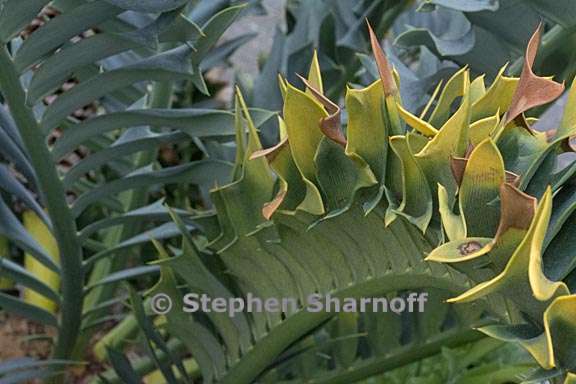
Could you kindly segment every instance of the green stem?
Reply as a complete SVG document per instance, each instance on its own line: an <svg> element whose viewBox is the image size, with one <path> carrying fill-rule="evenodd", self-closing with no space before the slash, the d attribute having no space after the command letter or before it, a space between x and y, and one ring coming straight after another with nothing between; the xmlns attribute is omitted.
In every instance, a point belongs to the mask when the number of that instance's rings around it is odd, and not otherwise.
<svg viewBox="0 0 576 384"><path fill-rule="evenodd" d="M32 111L26 104L26 94L20 83L18 75L6 46L0 48L0 86L11 113L17 125L39 181L39 191L52 222L52 230L58 245L61 257L61 285L62 299L58 338L53 357L60 359L67 359L73 351L80 329L83 295L83 288L82 249L78 241L76 224L66 201L65 191L58 174L45 140Z"/></svg>

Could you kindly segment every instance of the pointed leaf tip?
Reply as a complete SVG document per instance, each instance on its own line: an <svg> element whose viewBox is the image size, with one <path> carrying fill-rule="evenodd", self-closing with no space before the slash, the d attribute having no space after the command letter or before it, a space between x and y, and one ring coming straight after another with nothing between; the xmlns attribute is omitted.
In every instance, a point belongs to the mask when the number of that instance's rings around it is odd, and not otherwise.
<svg viewBox="0 0 576 384"><path fill-rule="evenodd" d="M382 83L384 90L386 96L396 95L398 92L398 90L391 67L388 61L376 35L368 21L367 22L368 28L370 36L370 40L372 49Z"/></svg>
<svg viewBox="0 0 576 384"><path fill-rule="evenodd" d="M284 137L279 143L272 147L266 149L258 150L254 152L250 155L249 159L252 160L265 156L268 162L272 162L282 148L288 145L288 137Z"/></svg>
<svg viewBox="0 0 576 384"><path fill-rule="evenodd" d="M521 191L512 183L507 182L500 185L501 215L499 226L495 237L499 238L510 228L528 230L536 211L537 205L537 199Z"/></svg>
<svg viewBox="0 0 576 384"><path fill-rule="evenodd" d="M564 83L558 83L546 77L541 77L534 74L532 68L536 57L540 42L543 27L541 22L532 36L527 46L524 61L524 66L516 89L512 99L510 107L506 115L505 125L509 123L526 111L534 107L548 103L559 97L564 92Z"/></svg>
<svg viewBox="0 0 576 384"><path fill-rule="evenodd" d="M285 190L280 190L273 200L269 202L264 204L262 208L262 214L266 220L270 220L275 211L280 207L286 196L287 191Z"/></svg>
<svg viewBox="0 0 576 384"><path fill-rule="evenodd" d="M318 91L322 94L324 93L324 89L323 84L321 71L318 56L317 50L315 48L313 55L312 62L311 62L307 81ZM300 75L297 74L301 79Z"/></svg>
<svg viewBox="0 0 576 384"><path fill-rule="evenodd" d="M341 111L340 107L324 95L307 80L298 74L297 75L316 99L321 103L329 114L329 116L321 119L320 124L321 131L330 139L344 147L346 146L347 142L346 138L340 128L340 121Z"/></svg>

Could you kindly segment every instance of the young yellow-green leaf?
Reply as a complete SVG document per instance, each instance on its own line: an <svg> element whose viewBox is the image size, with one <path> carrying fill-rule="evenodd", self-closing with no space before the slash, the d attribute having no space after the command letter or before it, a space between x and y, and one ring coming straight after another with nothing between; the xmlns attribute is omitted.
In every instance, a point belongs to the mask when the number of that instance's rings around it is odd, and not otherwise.
<svg viewBox="0 0 576 384"><path fill-rule="evenodd" d="M299 208L316 215L323 214L324 210L321 195L315 183L316 174L317 172L314 158L319 145L324 136L319 127L319 122L328 115L323 107L311 96L299 90L287 82L287 87L286 98L284 106L284 119L290 148L293 159L302 176L303 180L306 185L306 195Z"/></svg>
<svg viewBox="0 0 576 384"><path fill-rule="evenodd" d="M250 157L253 153L262 149L262 147L257 130L249 112L243 97L237 88L236 109L236 125L242 128L244 121L247 126L248 136L245 152L242 156L242 158L237 160L243 162L242 175L235 180L243 179L254 188L254 193L258 198L262 198L260 194L268 194L272 188L273 180L268 164L265 159L259 159L251 160ZM242 135L243 130L238 134Z"/></svg>
<svg viewBox="0 0 576 384"><path fill-rule="evenodd" d="M540 203L529 230L521 243L517 248L503 271L492 279L481 283L459 296L448 301L453 302L469 302L490 294L499 293L510 299L525 313L535 319L540 318L547 307L556 297L569 294L567 286L562 282L552 282L547 279L542 270L541 259L542 245L551 212L552 200L552 191L548 189Z"/></svg>
<svg viewBox="0 0 576 384"><path fill-rule="evenodd" d="M538 211L535 217L532 242L530 250L529 269L528 267L530 285L534 296L537 300L544 301L549 300L559 293L569 294L569 290L564 282L555 282L548 279L543 271L542 262L543 244L550 220L552 209L552 190L549 186L541 200L539 208L543 211L541 220L538 220Z"/></svg>
<svg viewBox="0 0 576 384"><path fill-rule="evenodd" d="M249 137L247 148L248 153L247 158L252 153L257 150L262 149L260 141L257 130L248 109L244 99L240 91L237 87L237 96L238 104L237 108L241 108L242 115L245 120L247 124Z"/></svg>
<svg viewBox="0 0 576 384"><path fill-rule="evenodd" d="M318 91L321 95L324 93L321 71L319 64L317 51L315 49L313 56L309 71L307 80L311 87ZM306 89L306 93L313 96L311 89Z"/></svg>
<svg viewBox="0 0 576 384"><path fill-rule="evenodd" d="M471 83L470 85L471 103L473 104L478 100L483 97L486 93L485 83L484 79L486 75L482 74L474 79Z"/></svg>
<svg viewBox="0 0 576 384"><path fill-rule="evenodd" d="M312 200L305 201L307 186L293 158L286 133L286 126L284 120L280 117L278 117L281 141L274 147L252 153L251 159L265 156L270 166L278 177L279 188L276 197L262 207L262 213L265 218L269 220L278 209L290 211L295 211L297 208L311 213L319 215L323 213L323 207Z"/></svg>
<svg viewBox="0 0 576 384"><path fill-rule="evenodd" d="M471 121L475 122L475 121L492 116L499 111L503 112L508 110L515 90L518 83L518 78L505 77L503 74L506 68L504 66L499 72L492 84L483 96L474 102L472 104Z"/></svg>
<svg viewBox="0 0 576 384"><path fill-rule="evenodd" d="M431 192L427 181L420 167L416 161L408 145L408 139L404 136L394 136L389 139L391 147L400 160L402 167L402 200L400 205L394 212L405 217L419 228L424 234L432 217L432 211L433 207Z"/></svg>
<svg viewBox="0 0 576 384"><path fill-rule="evenodd" d="M440 80L440 81L435 88L430 98L421 112L419 116L420 118L424 120L430 109L434 103L439 93L442 88L443 82L443 80Z"/></svg>
<svg viewBox="0 0 576 384"><path fill-rule="evenodd" d="M288 83L285 103L283 113L291 150L295 161L303 176L310 181L314 180L316 171L314 161L314 156L319 144L324 136L321 131L319 125L320 120L328 116L323 107L312 96L305 93Z"/></svg>
<svg viewBox="0 0 576 384"><path fill-rule="evenodd" d="M494 237L499 220L499 212L498 207L490 204L498 198L500 185L505 182L505 173L503 160L494 142L488 137L472 151L465 168L459 191L459 200L460 212L463 214L468 236L481 237Z"/></svg>
<svg viewBox="0 0 576 384"><path fill-rule="evenodd" d="M471 124L469 132L470 137L470 141L473 146L476 146L491 135L499 124L500 122L500 114L498 110L495 115L478 120Z"/></svg>
<svg viewBox="0 0 576 384"><path fill-rule="evenodd" d="M450 204L454 201L457 186L452 173L450 159L454 157L464 157L468 144L468 134L470 118L470 99L468 90L469 86L468 71L464 72L465 82L465 90L461 105L458 109L446 122L435 136L426 145L420 152L416 154L416 158L427 178L434 195L438 192L436 191L438 183L443 185L448 193Z"/></svg>
<svg viewBox="0 0 576 384"><path fill-rule="evenodd" d="M408 111L404 109L401 105L397 104L400 115L405 122L411 127L422 134L426 136L435 136L439 131L430 124L422 119L414 115Z"/></svg>
<svg viewBox="0 0 576 384"><path fill-rule="evenodd" d="M433 250L426 258L427 261L441 262L446 263L458 263L470 260L484 255L490 251L490 246L489 246L493 239L492 238L476 237L470 237L448 242Z"/></svg>
<svg viewBox="0 0 576 384"><path fill-rule="evenodd" d="M23 214L23 223L30 235L45 251L56 263L59 263L59 249L54 237L44 222L32 211L27 210ZM60 286L60 276L56 273L37 261L32 255L25 254L24 259L25 268L33 275L52 289L57 292ZM51 313L55 313L57 309L57 304L53 301L26 287L24 291L24 301L44 309Z"/></svg>
<svg viewBox="0 0 576 384"><path fill-rule="evenodd" d="M544 314L544 323L549 345L551 346L554 359L554 365L559 368L565 369L571 371L576 371L576 294L569 296L564 296L556 298L548 308Z"/></svg>
<svg viewBox="0 0 576 384"><path fill-rule="evenodd" d="M467 67L463 67L450 78L443 89L437 104L431 115L429 122L433 127L442 127L450 117L452 105L455 99L462 96L469 91L470 84L468 68Z"/></svg>
<svg viewBox="0 0 576 384"><path fill-rule="evenodd" d="M219 212L227 212L226 224L222 223L222 233L221 242L233 242L236 236L245 235L253 231L266 220L263 216L253 214L259 212L267 201L271 199L273 194L274 182L273 176L266 159L262 157L251 159L252 154L262 149L258 134L242 96L238 90L236 97L236 125L239 129L238 136L243 137L245 123L248 129L248 140L243 154L242 149L243 145L237 150L241 153L237 157L237 162L233 182L222 188L217 188L211 192L216 207ZM218 217L224 221L224 213Z"/></svg>
<svg viewBox="0 0 576 384"><path fill-rule="evenodd" d="M368 199L368 206L372 207L379 202L383 194L386 172L386 162L388 151L388 140L389 130L384 115L384 97L381 86L381 80L377 80L367 87L362 89L348 89L345 100L348 117L346 155L352 159L360 168L365 168L365 174L371 173L379 185Z"/></svg>
<svg viewBox="0 0 576 384"><path fill-rule="evenodd" d="M447 190L440 184L438 184L438 197L440 217L448 239L453 241L462 239L466 237L466 224L462 215L453 212L453 208L449 201L449 196Z"/></svg>

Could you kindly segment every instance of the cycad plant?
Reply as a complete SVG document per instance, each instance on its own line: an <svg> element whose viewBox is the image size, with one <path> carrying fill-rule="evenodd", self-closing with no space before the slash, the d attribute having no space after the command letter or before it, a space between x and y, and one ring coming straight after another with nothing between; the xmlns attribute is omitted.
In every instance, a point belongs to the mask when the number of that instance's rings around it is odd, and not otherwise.
<svg viewBox="0 0 576 384"><path fill-rule="evenodd" d="M440 353L444 347L459 348L488 335L524 348L531 357L531 362L492 365L492 371L512 370L463 382L575 382L576 297L574 293L574 213L576 198L573 182L576 166L558 167L558 157L571 149L569 139L576 131L574 112L576 88L572 88L560 127L549 135L532 129L535 119L524 117L528 110L550 102L562 94L565 86L531 71L542 33L539 28L528 44L520 78L499 75L488 88L482 76L472 79L466 67L456 73L417 116L404 109L398 90L399 81L374 36L371 41L381 78L364 88L348 88L345 103L347 127L341 128L340 107L325 96L317 60L313 61L304 91L281 79L284 107L279 122L281 142L272 148L262 150L255 126L240 94L236 94L237 159L231 183L211 191L215 212L193 218L207 238L190 234L177 212L172 214L183 235L181 247L171 247L174 256L157 241L161 278L149 295L166 294L179 304L184 293L205 294L213 298L256 297L265 298L299 297L302 307L276 312L226 314L213 311L192 316L176 308L159 317L160 331L154 331L137 294L132 294L132 306L140 311L139 322L157 361L163 356L162 374L174 375L173 364L181 376L202 377L202 382L235 383L349 383L363 380ZM309 294L344 298L389 297L414 292L429 292L430 304L422 314L310 312L303 307ZM136 383L143 371L132 367L117 352L112 359L118 376ZM188 369L168 352L194 359Z"/></svg>
<svg viewBox="0 0 576 384"><path fill-rule="evenodd" d="M3 165L0 169L0 242L2 283L24 288L22 297L0 292L0 307L57 329L51 361L16 360L0 363L0 383L49 377L82 360L94 330L115 316L126 297L113 297L117 283L128 280L129 315L96 347L113 367L92 380L101 383L303 383L469 383L550 382L568 384L576 382L574 235L576 200L574 181L575 163L560 166L558 159L573 150L569 139L576 133L576 87L569 91L567 106L556 131L542 133L533 129L536 119L524 115L562 95L565 86L532 73L542 30L536 31L527 48L520 77L509 77L501 70L490 85L464 67L438 88L417 114L399 94L402 77L391 67L373 32L369 34L379 79L365 87L348 86L343 107L327 96L317 54L312 55L309 74L299 85L280 77L283 108L278 120L280 143L263 150L257 128L273 114L248 108L240 90L235 93L233 112L171 108L173 89L186 83L206 92L201 65L218 39L242 8L228 2L148 1L0 1L0 145ZM424 313L307 311L304 305L311 294L339 299L393 298L428 295ZM179 306L187 292L231 300L253 296L263 299L296 298L298 305L281 311L184 313ZM159 146L186 143L197 149L194 160L163 168L156 160ZM215 141L236 134L236 163L210 158L201 137L212 136ZM170 210L161 195L172 203L170 184L193 184L200 201L192 210L186 201ZM51 19L35 31L26 26L49 2ZM171 299L175 306L167 312L153 306L157 297ZM213 186L209 202L201 197ZM89 104L89 115L77 111ZM57 374L53 380L71 381Z"/></svg>
<svg viewBox="0 0 576 384"><path fill-rule="evenodd" d="M233 114L224 111L190 108L173 110L173 89L188 84L205 93L208 89L201 74L207 60L215 62L245 39L245 35L228 42L224 50L213 50L221 35L247 6L233 2L143 1L10 0L0 2L0 185L1 284L11 282L24 289L21 297L0 291L0 307L57 330L54 342L54 363L57 368L84 357L85 347L98 326L110 319L108 310L120 301L113 294L119 281L157 273L158 267L141 266L146 257L129 251L154 236L160 239L177 234L159 193L167 185L195 186L200 193L215 182L224 182L232 166L228 162L204 156L200 139L210 136L222 138L234 134ZM51 363L26 361L7 364L0 369L0 381L43 377L51 373L43 369ZM156 159L161 146L187 145L198 149L194 155L196 160L170 167L162 167Z"/></svg>

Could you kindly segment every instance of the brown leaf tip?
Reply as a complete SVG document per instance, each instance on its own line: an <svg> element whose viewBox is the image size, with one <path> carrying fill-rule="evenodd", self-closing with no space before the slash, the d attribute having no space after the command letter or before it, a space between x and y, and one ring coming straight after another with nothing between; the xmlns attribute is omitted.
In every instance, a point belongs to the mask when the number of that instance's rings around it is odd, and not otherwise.
<svg viewBox="0 0 576 384"><path fill-rule="evenodd" d="M536 212L537 203L537 199L519 190L515 185L508 183L503 183L500 187L501 213L499 226L495 237L498 238L502 236L509 228L524 229L528 229Z"/></svg>
<svg viewBox="0 0 576 384"><path fill-rule="evenodd" d="M341 111L340 107L312 86L305 78L298 74L297 75L305 85L312 93L315 98L321 103L329 114L329 116L320 120L320 130L330 139L344 147L347 145L347 140L340 128L340 121Z"/></svg>
<svg viewBox="0 0 576 384"><path fill-rule="evenodd" d="M263 217L267 220L270 220L272 216L281 205L286 195L287 191L283 190L281 190L275 197L272 201L269 202L264 204L262 208L262 213Z"/></svg>
<svg viewBox="0 0 576 384"><path fill-rule="evenodd" d="M396 95L398 92L398 90L391 67L388 61L377 37L370 24L367 19L367 22L372 50L374 55L378 70L382 83L384 90L384 94L387 96Z"/></svg>
<svg viewBox="0 0 576 384"><path fill-rule="evenodd" d="M286 137L279 142L279 143L272 147L255 151L250 155L249 159L252 160L260 158L265 156L268 162L272 162L276 157L282 149L284 147L288 144L288 138Z"/></svg>
<svg viewBox="0 0 576 384"><path fill-rule="evenodd" d="M550 79L544 77L540 77L534 74L532 69L540 43L543 26L540 23L530 40L527 47L524 59L524 66L516 89L512 99L510 107L506 114L505 125L509 123L526 111L534 107L548 103L559 97L564 92L564 83L558 83Z"/></svg>

